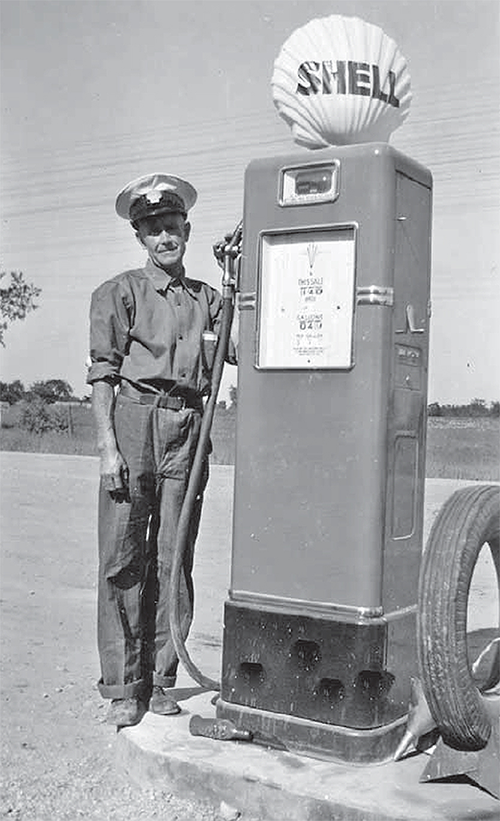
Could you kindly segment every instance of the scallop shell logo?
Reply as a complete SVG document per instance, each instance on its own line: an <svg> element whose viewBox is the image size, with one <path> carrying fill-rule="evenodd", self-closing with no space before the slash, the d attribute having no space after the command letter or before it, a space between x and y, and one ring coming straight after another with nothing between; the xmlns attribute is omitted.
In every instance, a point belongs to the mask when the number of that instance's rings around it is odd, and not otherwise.
<svg viewBox="0 0 500 821"><path fill-rule="evenodd" d="M378 27L355 18L332 15L325 18L315 19L295 31L284 44L274 64L274 70L271 83L274 103L280 115L290 127L295 142L310 149L323 148L327 146L389 140L391 133L401 125L408 115L412 96L407 64L395 42Z"/></svg>

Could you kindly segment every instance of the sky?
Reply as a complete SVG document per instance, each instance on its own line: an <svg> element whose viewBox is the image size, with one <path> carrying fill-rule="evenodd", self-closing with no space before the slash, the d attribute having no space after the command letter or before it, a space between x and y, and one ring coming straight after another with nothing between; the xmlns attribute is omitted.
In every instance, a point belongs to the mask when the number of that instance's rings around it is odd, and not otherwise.
<svg viewBox="0 0 500 821"><path fill-rule="evenodd" d="M190 216L193 228L186 258L187 274L219 287L220 273L212 254L212 244L234 228L242 216L244 170L250 159L297 153L308 159L311 152L294 144L289 130L273 106L270 82L275 58L291 33L314 18L337 14L356 16L379 27L395 40L409 65L413 97L409 117L390 139L392 145L430 169L434 180L432 296L429 402L466 403L475 398L499 400L500 296L498 269L500 245L500 115L498 106L500 5L496 0L381 0L273 2L136 0L0 0L0 179L1 271L22 271L26 279L42 289L38 309L8 329L0 356L0 379L6 383L19 378L26 386L40 379L65 378L79 397L89 392L85 383L90 295L101 282L128 268L142 266L145 257L128 224L114 213L115 194L131 179L158 170L184 177L197 187L199 199ZM227 365L221 396L237 381L236 370Z"/></svg>

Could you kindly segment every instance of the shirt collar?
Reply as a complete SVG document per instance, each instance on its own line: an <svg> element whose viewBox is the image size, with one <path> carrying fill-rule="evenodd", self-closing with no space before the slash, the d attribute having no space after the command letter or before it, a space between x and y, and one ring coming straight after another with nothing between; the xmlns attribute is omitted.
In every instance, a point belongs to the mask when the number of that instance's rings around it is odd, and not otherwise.
<svg viewBox="0 0 500 821"><path fill-rule="evenodd" d="M158 266L154 264L149 257L144 268L146 274L151 280L156 290L160 292L163 291L167 291L172 285L172 283L179 283L193 298L197 299L197 294L195 290L193 281L185 277L179 278L174 278Z"/></svg>

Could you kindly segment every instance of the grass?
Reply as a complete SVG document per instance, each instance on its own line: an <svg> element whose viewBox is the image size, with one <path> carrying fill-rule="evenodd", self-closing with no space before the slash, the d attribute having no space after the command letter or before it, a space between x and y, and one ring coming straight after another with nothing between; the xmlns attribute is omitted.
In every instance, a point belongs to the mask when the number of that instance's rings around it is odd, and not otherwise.
<svg viewBox="0 0 500 821"><path fill-rule="evenodd" d="M428 421L426 474L428 478L442 478L487 481L500 481L500 420L487 417L466 418L432 417ZM97 456L95 436L91 410L87 406L72 407L70 411L72 434L51 432L40 435L26 432L18 427L15 407L2 412L2 427L0 433L0 450ZM213 446L211 461L215 464L234 464L234 438L235 416L232 410L216 411L211 435Z"/></svg>
<svg viewBox="0 0 500 821"><path fill-rule="evenodd" d="M437 418L431 417L428 422L427 437L426 475L431 478L447 478L486 481L500 481L500 420L486 417L466 418Z"/></svg>

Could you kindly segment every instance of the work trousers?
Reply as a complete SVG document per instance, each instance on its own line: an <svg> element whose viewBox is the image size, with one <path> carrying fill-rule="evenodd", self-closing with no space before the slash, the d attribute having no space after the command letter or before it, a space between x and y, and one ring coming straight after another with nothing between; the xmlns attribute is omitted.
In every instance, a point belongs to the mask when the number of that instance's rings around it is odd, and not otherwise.
<svg viewBox="0 0 500 821"><path fill-rule="evenodd" d="M99 535L98 644L101 666L100 694L107 698L148 697L153 684L170 687L175 685L178 660L170 633L168 592L178 521L197 444L201 422L201 411L189 407L179 411L147 405L118 394L115 409L115 429L118 447L127 464L129 472L128 495L120 501L101 485L99 492ZM208 477L207 461L190 525L179 588L179 611L182 634L186 639L192 621L194 598L192 575L194 547L200 521L203 493Z"/></svg>

